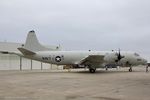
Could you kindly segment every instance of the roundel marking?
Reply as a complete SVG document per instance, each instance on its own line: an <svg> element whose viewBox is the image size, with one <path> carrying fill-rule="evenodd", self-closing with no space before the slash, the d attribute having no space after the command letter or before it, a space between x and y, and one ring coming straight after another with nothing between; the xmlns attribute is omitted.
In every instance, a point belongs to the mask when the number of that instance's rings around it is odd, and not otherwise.
<svg viewBox="0 0 150 100"><path fill-rule="evenodd" d="M55 59L56 62L61 62L61 57L60 56L56 56Z"/></svg>

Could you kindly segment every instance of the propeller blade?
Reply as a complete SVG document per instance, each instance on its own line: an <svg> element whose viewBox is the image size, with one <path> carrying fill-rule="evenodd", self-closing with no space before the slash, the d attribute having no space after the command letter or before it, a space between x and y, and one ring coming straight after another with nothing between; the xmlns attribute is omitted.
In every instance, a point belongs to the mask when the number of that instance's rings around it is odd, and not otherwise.
<svg viewBox="0 0 150 100"><path fill-rule="evenodd" d="M125 57L121 55L121 52L120 47L117 54L117 58L116 62L118 62L123 58Z"/></svg>

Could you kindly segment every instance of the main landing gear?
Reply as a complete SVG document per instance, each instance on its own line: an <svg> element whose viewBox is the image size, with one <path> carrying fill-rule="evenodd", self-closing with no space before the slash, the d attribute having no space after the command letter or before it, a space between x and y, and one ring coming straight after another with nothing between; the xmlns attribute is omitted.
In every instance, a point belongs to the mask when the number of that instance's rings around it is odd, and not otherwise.
<svg viewBox="0 0 150 100"><path fill-rule="evenodd" d="M96 69L97 68L89 68L90 73L95 73Z"/></svg>
<svg viewBox="0 0 150 100"><path fill-rule="evenodd" d="M132 70L132 66L130 66L129 71L130 72L134 71Z"/></svg>
<svg viewBox="0 0 150 100"><path fill-rule="evenodd" d="M89 70L90 73L95 73L96 72L96 68L91 66L90 64L88 65L86 65Z"/></svg>

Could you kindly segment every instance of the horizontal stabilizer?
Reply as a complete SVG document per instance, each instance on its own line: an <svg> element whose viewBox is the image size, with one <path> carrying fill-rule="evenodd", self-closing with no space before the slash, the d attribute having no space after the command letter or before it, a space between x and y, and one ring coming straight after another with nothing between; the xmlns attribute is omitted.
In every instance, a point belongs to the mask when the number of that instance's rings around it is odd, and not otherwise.
<svg viewBox="0 0 150 100"><path fill-rule="evenodd" d="M0 53L5 54L9 54L9 52L7 51L0 51Z"/></svg>
<svg viewBox="0 0 150 100"><path fill-rule="evenodd" d="M10 51L0 51L1 54L12 54L20 56L22 56L21 53L14 51L8 52Z"/></svg>
<svg viewBox="0 0 150 100"><path fill-rule="evenodd" d="M18 48L19 51L25 55L35 55L36 53L26 49L22 48Z"/></svg>

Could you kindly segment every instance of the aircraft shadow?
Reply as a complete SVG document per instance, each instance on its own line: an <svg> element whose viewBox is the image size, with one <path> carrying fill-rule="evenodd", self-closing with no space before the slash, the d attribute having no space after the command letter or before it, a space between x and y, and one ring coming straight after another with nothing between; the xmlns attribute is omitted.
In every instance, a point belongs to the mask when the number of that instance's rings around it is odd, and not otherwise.
<svg viewBox="0 0 150 100"><path fill-rule="evenodd" d="M57 73L55 74L59 73L63 73L66 74L64 73L69 74L67 73L72 74L111 74L124 73L132 73L143 72L145 71L138 71L134 70L133 72L129 72L128 70L115 70L117 71L113 70L107 70L109 71L103 70L98 70L94 73L91 73L87 70L80 70L74 71L75 70L71 71L27 71L28 75L29 73L33 74L37 74L35 73L40 74L40 73L43 74L52 74ZM25 72L26 74L26 71Z"/></svg>

